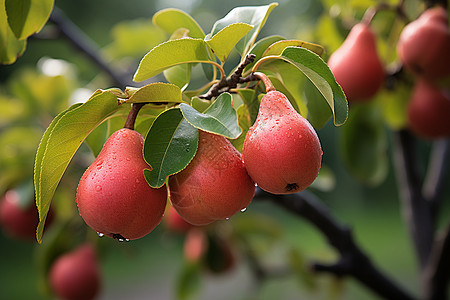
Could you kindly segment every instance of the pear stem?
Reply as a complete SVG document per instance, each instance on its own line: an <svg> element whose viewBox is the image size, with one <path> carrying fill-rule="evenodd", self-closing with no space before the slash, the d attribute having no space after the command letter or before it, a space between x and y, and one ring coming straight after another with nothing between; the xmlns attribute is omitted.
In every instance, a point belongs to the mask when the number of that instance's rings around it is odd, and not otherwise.
<svg viewBox="0 0 450 300"><path fill-rule="evenodd" d="M266 93L270 92L271 91L276 91L276 89L273 84L268 77L264 73L258 72L253 72L253 74L255 77L263 82L266 88Z"/></svg>
<svg viewBox="0 0 450 300"><path fill-rule="evenodd" d="M138 114L140 110L146 103L133 103L131 107L131 109L129 113L126 121L124 127L125 128L129 129L134 130L135 121Z"/></svg>

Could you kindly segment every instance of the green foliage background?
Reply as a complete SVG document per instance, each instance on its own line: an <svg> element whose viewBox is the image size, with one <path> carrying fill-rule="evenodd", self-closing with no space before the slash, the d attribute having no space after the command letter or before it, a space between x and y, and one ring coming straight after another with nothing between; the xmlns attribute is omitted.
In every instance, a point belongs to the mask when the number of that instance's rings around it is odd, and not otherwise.
<svg viewBox="0 0 450 300"><path fill-rule="evenodd" d="M107 77L64 39L40 39L33 36L28 42L23 56L14 64L0 67L0 193L32 176L35 151L45 129L56 114L67 108L75 96L88 89L91 93L99 88L108 88L112 86ZM383 137L367 147L380 151L373 154L380 157L376 172L350 171L359 166L348 165L339 154L339 147L352 148L359 137L344 128L336 128L329 122L318 131L324 151L324 163L332 172L333 176L328 177L330 189L318 189L314 190L338 218L353 228L357 239L380 267L396 278L401 285L413 291L417 290L416 265L409 238L401 216L398 196L389 153L391 138L386 128L390 126L402 126L404 119L401 113L393 114L391 109L386 115L378 111L370 118L375 120L374 136ZM151 25L150 17L158 10L167 7L177 7L188 12L207 30L234 7L245 5L267 5L268 1L153 1L133 0L89 1L85 0L73 1L56 0L55 4L102 48L102 55L109 60L113 67L132 74L144 54L167 37ZM175 293L176 280L182 266L182 237L170 235L161 227L144 239L125 244L90 236L106 252L102 259L102 267L105 278L101 299L172 299ZM255 282L243 263L231 274L205 277L198 299L325 299L378 299L352 280L339 281L327 275L320 275L316 280L298 275L269 281L259 287ZM284 0L272 13L259 36L280 35L317 43L325 47L325 59L341 44L348 29L341 26L329 13L340 9L341 17L361 17L365 8L378 2L369 0L353 1L312 1ZM12 240L0 233L0 299L49 299L40 270L46 246ZM253 203L250 209L229 222L240 222L255 215L263 214L276 221L283 243L261 243L268 262L276 265L290 248L295 248L301 260L314 259L332 262L336 255L317 232L303 221L268 203ZM85 144L78 152L57 192L55 202L62 214L61 218L68 220L77 214L73 200L78 179L93 157ZM60 76L49 76L42 74L42 56L69 62ZM104 137L123 123L123 117L117 116L98 134ZM79 239L80 228L69 228L73 235L64 237L62 243L68 247ZM394 60L390 45L380 44L382 55L388 62ZM228 72L238 63L239 57L232 54L224 69ZM380 33L386 34L390 16L382 16L386 22L378 21ZM430 144L422 143L420 149L423 158L430 152ZM193 86L205 79L197 72L192 72ZM343 131L349 142L342 147L339 140ZM41 33L52 34L50 26ZM142 34L150 35L151 39L141 39ZM376 123L386 117L387 123ZM359 180L353 174L361 174ZM450 211L447 203L444 211ZM410 1L412 7L418 3Z"/></svg>

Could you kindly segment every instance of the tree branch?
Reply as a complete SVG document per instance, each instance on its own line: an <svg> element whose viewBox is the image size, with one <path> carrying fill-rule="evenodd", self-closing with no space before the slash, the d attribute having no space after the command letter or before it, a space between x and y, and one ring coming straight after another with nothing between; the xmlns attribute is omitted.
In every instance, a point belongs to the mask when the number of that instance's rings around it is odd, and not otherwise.
<svg viewBox="0 0 450 300"><path fill-rule="evenodd" d="M434 235L434 221L432 217L430 203L426 201L422 193L422 182L417 169L417 159L415 145L415 140L409 131L405 130L394 132L394 165L396 170L398 185L402 203L403 213L411 235L419 261L420 266L423 271L431 254Z"/></svg>
<svg viewBox="0 0 450 300"><path fill-rule="evenodd" d="M270 199L274 203L285 208L290 212L294 213L304 218L316 227L320 232L324 234L328 241L340 254L341 258L336 264L329 266L318 264L313 265L316 272L322 271L331 272L338 276L351 276L380 296L386 299L407 300L415 299L403 290L378 270L373 264L366 254L356 245L351 232L348 227L342 225L332 217L327 209L311 194L305 191L297 194L281 195L275 195L265 192L258 188L254 199Z"/></svg>
<svg viewBox="0 0 450 300"><path fill-rule="evenodd" d="M76 49L80 50L85 55L102 70L113 80L113 84L122 89L133 84L128 75L120 74L117 70L113 70L101 56L99 55L100 51L97 45L82 31L72 22L67 18L63 11L55 6L50 16L49 21L56 25L60 34L61 34L71 42Z"/></svg>
<svg viewBox="0 0 450 300"><path fill-rule="evenodd" d="M237 87L237 85L248 82L258 80L252 74L248 76L243 78L242 75L244 68L249 64L253 62L256 57L254 54L248 54L244 61L243 61L232 75L228 78L224 78L215 84L211 86L208 92L204 94L199 96L199 98L205 99L209 100L220 95L221 93L226 92L232 89Z"/></svg>
<svg viewBox="0 0 450 300"><path fill-rule="evenodd" d="M448 226L444 232L436 238L434 250L430 259L430 263L428 265L423 277L425 284L424 295L424 299L431 300L439 300L448 299L448 289L450 278L450 226Z"/></svg>
<svg viewBox="0 0 450 300"><path fill-rule="evenodd" d="M450 140L439 140L434 142L426 177L423 188L423 194L426 200L430 202L430 207L433 220L436 220L443 198L443 192L446 182L446 177L450 164Z"/></svg>

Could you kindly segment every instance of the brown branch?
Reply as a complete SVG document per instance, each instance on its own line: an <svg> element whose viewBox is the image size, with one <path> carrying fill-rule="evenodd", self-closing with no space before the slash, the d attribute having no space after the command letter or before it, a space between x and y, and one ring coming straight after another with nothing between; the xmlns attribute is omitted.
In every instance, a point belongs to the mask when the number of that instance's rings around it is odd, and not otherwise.
<svg viewBox="0 0 450 300"><path fill-rule="evenodd" d="M418 156L417 158L415 140L409 131L405 130L394 132L394 164L396 171L399 191L405 220L409 228L421 269L423 270L428 262L431 253L434 236L435 222L432 217L431 208L430 204L424 197L422 193L422 183L417 166Z"/></svg>
<svg viewBox="0 0 450 300"><path fill-rule="evenodd" d="M425 284L424 295L424 299L429 300L443 300L448 299L448 289L450 278L450 226L448 226L444 232L436 238L434 250L430 258L430 261L424 273L423 279Z"/></svg>
<svg viewBox="0 0 450 300"><path fill-rule="evenodd" d="M102 70L113 80L113 84L122 89L123 89L127 86L133 85L128 75L122 74L117 71L112 69L103 58L99 55L100 51L97 45L80 29L71 21L67 17L62 10L55 6L50 16L49 21L56 25L59 33L72 43L72 45L91 60L96 65Z"/></svg>
<svg viewBox="0 0 450 300"><path fill-rule="evenodd" d="M274 203L283 207L290 212L300 216L308 221L316 227L327 239L330 244L340 253L341 257L337 263L332 265L314 264L313 267L316 272L330 272L338 276L350 276L357 280L378 295L386 299L405 300L415 299L385 275L379 271L364 252L358 247L353 238L351 231L348 227L342 225L332 217L327 209L311 194L306 191L294 194L284 195L275 195L265 192L258 188L254 199L269 199Z"/></svg>
<svg viewBox="0 0 450 300"><path fill-rule="evenodd" d="M253 62L256 57L254 54L249 54L232 75L228 78L224 78L215 84L211 86L208 92L198 97L202 99L207 99L209 100L220 95L221 93L226 92L232 89L237 87L238 84L246 83L247 82L257 80L251 75L243 78L242 75L244 68L249 64Z"/></svg>

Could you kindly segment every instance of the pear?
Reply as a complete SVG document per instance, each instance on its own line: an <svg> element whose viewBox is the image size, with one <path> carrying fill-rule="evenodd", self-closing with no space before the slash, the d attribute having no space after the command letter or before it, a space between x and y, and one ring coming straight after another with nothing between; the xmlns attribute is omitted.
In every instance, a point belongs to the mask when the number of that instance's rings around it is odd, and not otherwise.
<svg viewBox="0 0 450 300"><path fill-rule="evenodd" d="M200 130L198 150L194 158L184 170L170 177L169 182L169 198L173 206L180 216L188 222L194 225L206 225L215 221L226 219L248 206L254 196L255 185L247 173L241 158L241 155L225 137Z"/></svg>
<svg viewBox="0 0 450 300"><path fill-rule="evenodd" d="M372 98L377 92L383 84L385 77L385 70L377 52L376 37L374 33L368 25L360 23L352 28L344 42L330 57L328 61L328 65L334 75L336 80L341 86L349 102L356 101L366 101Z"/></svg>
<svg viewBox="0 0 450 300"><path fill-rule="evenodd" d="M113 133L104 145L99 155L82 176L77 189L76 201L78 205L79 213L86 223L100 235L104 235L115 238L120 241L138 239L148 234L160 223L164 213L167 200L167 192L165 187L157 189L152 188L147 184L142 170L152 168L143 160L143 146L144 138L136 131L124 128Z"/></svg>
<svg viewBox="0 0 450 300"><path fill-rule="evenodd" d="M322 151L319 139L315 131L309 122L299 114L295 110L285 95L280 92L271 90L262 98L257 118L254 124L248 131L244 141L242 157L246 168L250 176L261 189L274 194L287 194L301 191L308 187L315 179L321 166Z"/></svg>
<svg viewBox="0 0 450 300"><path fill-rule="evenodd" d="M405 26L401 33L397 46L397 52L400 59L407 69L417 76L421 76L433 81L450 75L450 31L448 27L448 19L446 11L443 7L437 6L426 10L419 18Z"/></svg>
<svg viewBox="0 0 450 300"><path fill-rule="evenodd" d="M450 92L446 93L433 84L422 78L417 81L413 90L410 101L408 104L408 119L410 129L417 135L426 139L430 139L445 138L450 136Z"/></svg>
<svg viewBox="0 0 450 300"><path fill-rule="evenodd" d="M101 280L100 269L94 247L90 244L86 243L73 250L58 257L51 266L49 272L49 281L51 289L60 299L69 300L90 300L95 299L99 292L101 287Z"/></svg>

